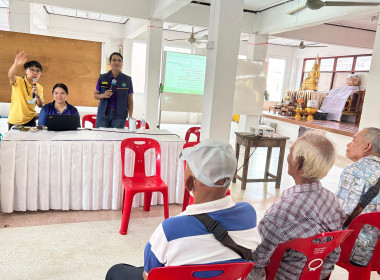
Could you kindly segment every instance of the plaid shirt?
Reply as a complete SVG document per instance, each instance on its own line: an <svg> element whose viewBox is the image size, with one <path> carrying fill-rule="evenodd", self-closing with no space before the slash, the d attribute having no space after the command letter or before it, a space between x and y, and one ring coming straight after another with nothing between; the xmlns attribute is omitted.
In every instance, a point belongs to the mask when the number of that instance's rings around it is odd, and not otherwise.
<svg viewBox="0 0 380 280"><path fill-rule="evenodd" d="M253 254L255 265L250 275L250 279L265 279L265 267L269 261L278 244L297 238L306 238L325 232L340 230L345 219L345 214L334 194L328 190L322 187L321 183L319 181L307 184L296 185L284 191L279 200L270 207L265 214L264 218L259 222L258 229L262 239L262 243L257 247ZM276 279L298 279L306 262L306 258L303 254L290 249L285 253L276 275ZM340 248L336 248L331 254L326 257L321 275L322 280L333 270L334 264L339 260Z"/></svg>
<svg viewBox="0 0 380 280"><path fill-rule="evenodd" d="M345 168L342 173L336 195L342 207L347 215L351 215L354 209L359 202L362 196L371 186L375 185L380 176L380 157L374 156L367 156L353 163ZM365 225L359 234L350 258L350 261L362 266L366 266L372 257L378 238L379 232L377 228L369 225ZM376 212L380 211L380 193L366 206L362 213Z"/></svg>

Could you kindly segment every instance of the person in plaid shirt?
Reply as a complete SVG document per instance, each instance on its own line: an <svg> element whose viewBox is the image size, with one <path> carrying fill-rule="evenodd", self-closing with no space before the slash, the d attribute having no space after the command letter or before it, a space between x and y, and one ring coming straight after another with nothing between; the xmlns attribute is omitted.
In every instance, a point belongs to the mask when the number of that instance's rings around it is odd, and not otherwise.
<svg viewBox="0 0 380 280"><path fill-rule="evenodd" d="M350 159L354 162L345 168L341 175L336 195L347 216L351 215L354 209L357 205L363 194L366 193L371 186L375 185L380 177L380 128L369 127L362 130L355 135L352 141L347 146L346 153L346 157ZM356 265L361 266L367 266L372 256L378 240L379 232L377 228L369 225L365 225L359 234L349 260ZM380 193L365 207L362 213L367 213L380 211Z"/></svg>
<svg viewBox="0 0 380 280"><path fill-rule="evenodd" d="M325 177L333 164L335 157L335 147L321 132L309 131L297 140L291 148L287 159L288 165L288 174L293 177L296 185L284 190L279 200L268 209L258 227L262 242L253 253L254 267L250 274L248 279L265 279L265 268L278 244L297 238L304 238L311 237L323 232L340 230L345 219L345 214L334 194L322 186L319 180ZM306 262L306 258L303 254L290 249L285 253L276 275L276 279L298 279ZM336 248L325 260L321 275L322 280L330 274L339 258L340 248Z"/></svg>

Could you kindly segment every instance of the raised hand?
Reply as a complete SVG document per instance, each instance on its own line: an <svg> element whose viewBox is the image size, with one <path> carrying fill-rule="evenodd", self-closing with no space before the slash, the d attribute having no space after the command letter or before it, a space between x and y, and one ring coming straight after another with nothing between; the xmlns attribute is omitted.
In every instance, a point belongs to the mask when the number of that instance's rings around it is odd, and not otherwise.
<svg viewBox="0 0 380 280"><path fill-rule="evenodd" d="M20 52L16 55L14 63L16 66L20 66L25 64L27 60L27 53L23 51Z"/></svg>

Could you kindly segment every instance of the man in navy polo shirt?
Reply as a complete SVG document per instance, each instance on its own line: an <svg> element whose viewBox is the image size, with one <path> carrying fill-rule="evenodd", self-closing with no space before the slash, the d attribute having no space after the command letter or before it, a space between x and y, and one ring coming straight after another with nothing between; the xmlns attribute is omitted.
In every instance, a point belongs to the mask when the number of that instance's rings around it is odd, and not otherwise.
<svg viewBox="0 0 380 280"><path fill-rule="evenodd" d="M114 265L107 273L106 280L129 280L134 279L138 280L147 279L147 274L154 268L168 266L178 266L183 265L240 262L246 262L240 255L217 240L214 236L194 215L206 213L213 219L219 222L225 229L230 237L239 245L253 251L260 242L260 238L256 228L256 213L254 209L249 203L243 202L233 203L231 196L226 196L226 192L237 168L237 161L231 145L210 139L203 141L195 147L185 149L179 157L187 162L187 169L185 173L187 191L193 192L194 204L190 205L180 215L166 219L155 230L145 248L144 257L144 267L136 267L125 264ZM199 273L198 277L204 276Z"/></svg>
<svg viewBox="0 0 380 280"><path fill-rule="evenodd" d="M124 128L125 126L127 116L132 117L133 111L133 87L131 77L126 75L121 72L123 64L123 56L119 53L115 52L110 55L111 72L101 74L98 80L94 96L95 100L100 100L96 120L96 128L103 127Z"/></svg>

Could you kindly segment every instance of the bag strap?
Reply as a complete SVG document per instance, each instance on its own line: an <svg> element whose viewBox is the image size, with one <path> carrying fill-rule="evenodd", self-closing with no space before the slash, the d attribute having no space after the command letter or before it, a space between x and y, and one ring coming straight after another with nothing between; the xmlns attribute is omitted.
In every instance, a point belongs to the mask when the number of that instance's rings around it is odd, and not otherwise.
<svg viewBox="0 0 380 280"><path fill-rule="evenodd" d="M364 209L379 193L380 189L380 177L379 179L375 185L370 187L366 193L362 195L358 204L355 208L352 213L346 220L343 225L343 228L347 228L354 218L356 218Z"/></svg>
<svg viewBox="0 0 380 280"><path fill-rule="evenodd" d="M252 261L252 251L235 243L223 226L217 221L211 218L208 214L204 213L203 214L191 215L201 221L204 226L206 227L209 232L213 233L214 237L219 241L225 246L231 249L241 256L243 259L247 260Z"/></svg>

